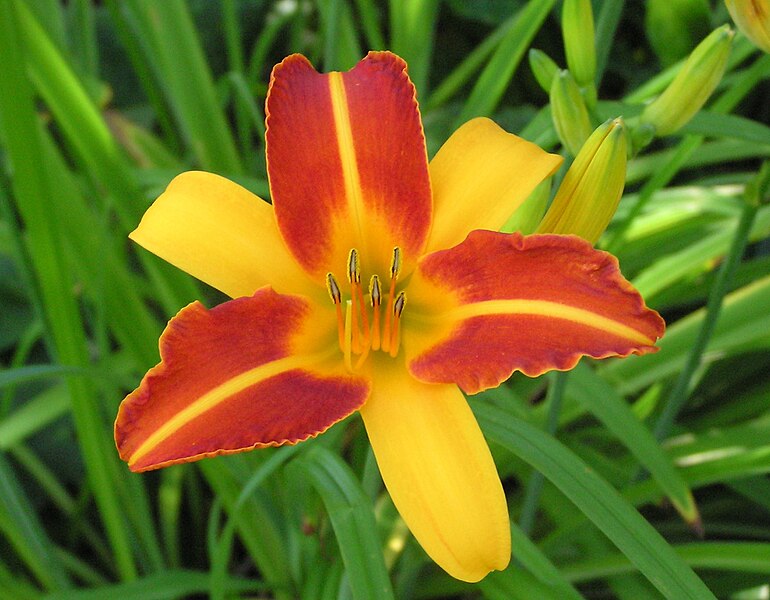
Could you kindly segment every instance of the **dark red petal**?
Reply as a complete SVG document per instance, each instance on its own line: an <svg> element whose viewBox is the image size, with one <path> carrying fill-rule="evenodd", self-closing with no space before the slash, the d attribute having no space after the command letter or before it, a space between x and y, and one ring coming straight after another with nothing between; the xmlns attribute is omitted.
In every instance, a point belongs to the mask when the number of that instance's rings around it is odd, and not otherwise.
<svg viewBox="0 0 770 600"><path fill-rule="evenodd" d="M368 395L369 384L365 379L352 377L335 368L339 351L335 343L331 351L314 348L308 342L320 324L311 304L301 297L280 295L269 288L261 288L253 296L235 299L208 311L197 301L181 310L169 323L160 340L161 362L147 373L138 389L128 395L121 405L115 425L115 438L121 456L135 472L199 459L208 456L288 443L292 444L317 435L361 406Z"/></svg>
<svg viewBox="0 0 770 600"><path fill-rule="evenodd" d="M267 100L267 159L272 198L280 230L287 244L301 265L314 276L323 277L327 271L344 271L349 249L358 248L362 265L373 272L387 273L393 246L400 246L406 259L416 260L430 230L432 205L425 143L413 85L408 77L404 61L389 52L372 52L347 73L318 74L304 56L292 55L274 68Z"/></svg>
<svg viewBox="0 0 770 600"><path fill-rule="evenodd" d="M487 231L474 231L457 247L427 255L421 262L407 293L417 294L421 305L435 303L437 313L422 323L422 331L403 341L409 357L409 370L420 380L436 383L456 382L468 394L496 386L517 370L534 377L552 369L564 370L572 368L583 355L600 358L656 351L654 343L663 333L665 324L656 312L647 308L638 292L621 276L616 259L610 254L593 249L590 244L575 236L505 234Z"/></svg>

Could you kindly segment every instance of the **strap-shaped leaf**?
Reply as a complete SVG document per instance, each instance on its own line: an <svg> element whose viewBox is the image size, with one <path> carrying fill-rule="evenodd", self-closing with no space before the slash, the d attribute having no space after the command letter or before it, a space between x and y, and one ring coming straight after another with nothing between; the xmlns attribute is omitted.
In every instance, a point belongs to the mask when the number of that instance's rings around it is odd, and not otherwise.
<svg viewBox="0 0 770 600"><path fill-rule="evenodd" d="M346 464L337 455L317 445L300 459L292 463L304 471L320 495L329 514L342 556L353 595L356 600L387 600L394 597L384 561L383 554L376 531L376 524L370 500Z"/></svg>
<svg viewBox="0 0 770 600"><path fill-rule="evenodd" d="M475 402L474 409L485 432L489 437L536 468L569 498L636 566L663 595L669 598L702 600L714 597L705 585L675 551L645 519L619 495L617 491L593 471L571 451L540 430L495 407Z"/></svg>

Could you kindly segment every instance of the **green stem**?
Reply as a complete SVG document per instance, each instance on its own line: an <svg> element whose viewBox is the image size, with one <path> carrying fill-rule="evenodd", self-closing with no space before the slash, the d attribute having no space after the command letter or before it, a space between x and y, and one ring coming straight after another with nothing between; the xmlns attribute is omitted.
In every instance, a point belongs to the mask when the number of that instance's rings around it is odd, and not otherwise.
<svg viewBox="0 0 770 600"><path fill-rule="evenodd" d="M684 367L678 377L654 429L655 437L660 440L667 436L689 396L690 386L695 372L700 365L702 356L710 340L717 322L724 297L728 291L732 278L745 250L753 223L758 210L762 183L766 184L770 174L770 163L765 163L756 180L758 187L747 186L745 201L730 247L709 295L706 307L706 314L697 337L691 348Z"/></svg>
<svg viewBox="0 0 770 600"><path fill-rule="evenodd" d="M544 483L544 477L542 473L534 470L527 483L519 523L521 530L529 536L533 528L538 506ZM554 434L557 430L563 395L568 378L568 372L557 372L552 374L546 400L549 406L546 427L546 431L550 434Z"/></svg>

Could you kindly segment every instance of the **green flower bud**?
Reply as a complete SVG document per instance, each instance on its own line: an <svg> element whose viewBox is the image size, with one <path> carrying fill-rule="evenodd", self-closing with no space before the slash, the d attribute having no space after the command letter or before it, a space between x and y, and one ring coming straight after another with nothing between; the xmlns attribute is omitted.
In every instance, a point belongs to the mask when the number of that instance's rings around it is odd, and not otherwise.
<svg viewBox="0 0 770 600"><path fill-rule="evenodd" d="M593 86L596 74L596 56L593 14L590 0L565 0L562 12L562 27L567 65L580 87Z"/></svg>
<svg viewBox="0 0 770 600"><path fill-rule="evenodd" d="M627 133L622 119L618 118L604 123L594 131L578 154L565 176L548 211L537 229L537 233L576 234L594 244L606 228L615 212L624 188L627 158Z"/></svg>
<svg viewBox="0 0 770 600"><path fill-rule="evenodd" d="M708 36L696 47L672 82L662 94L645 108L641 116L641 123L653 125L658 136L665 136L673 133L683 126L700 110L716 87L724 74L734 32L726 25L717 29Z"/></svg>
<svg viewBox="0 0 770 600"><path fill-rule="evenodd" d="M569 71L563 70L557 73L553 80L550 90L550 98L552 117L556 131L563 145L572 156L576 155L591 132L591 124L585 102L577 85Z"/></svg>
<svg viewBox="0 0 770 600"><path fill-rule="evenodd" d="M549 94L554 77L559 71L557 64L545 53L537 49L532 48L529 52L528 56L531 69L538 83L545 92Z"/></svg>
<svg viewBox="0 0 770 600"><path fill-rule="evenodd" d="M725 0L726 5L735 24L754 44L765 52L770 54L770 0Z"/></svg>

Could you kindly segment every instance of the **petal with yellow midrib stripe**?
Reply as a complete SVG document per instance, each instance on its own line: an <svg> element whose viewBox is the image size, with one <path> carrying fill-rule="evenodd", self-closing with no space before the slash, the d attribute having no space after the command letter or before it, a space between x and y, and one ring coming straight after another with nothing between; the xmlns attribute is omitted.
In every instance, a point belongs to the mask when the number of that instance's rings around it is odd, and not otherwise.
<svg viewBox="0 0 770 600"><path fill-rule="evenodd" d="M415 300L403 329L403 344L411 373L420 380L433 383L457 383L467 394L498 386L516 370L535 377L551 369L564 370L574 367L581 356L600 358L654 352L657 339L663 335L665 325L658 313L648 308L639 294L621 274L616 259L608 253L596 250L587 242L575 236L506 234L479 230L470 233L462 243L448 250L432 253L422 259L407 292ZM420 312L421 307L430 307L430 312Z"/></svg>
<svg viewBox="0 0 770 600"><path fill-rule="evenodd" d="M282 295L265 286L252 296L235 299L209 310L196 302L182 309L169 323L160 341L161 362L147 373L137 390L128 395L121 404L115 426L115 438L120 455L133 471L143 471L215 455L242 451L257 447L293 444L317 435L358 409L368 396L370 385L367 379L348 375L342 367L336 342L328 350L314 342L319 322L315 307L302 297Z"/></svg>

